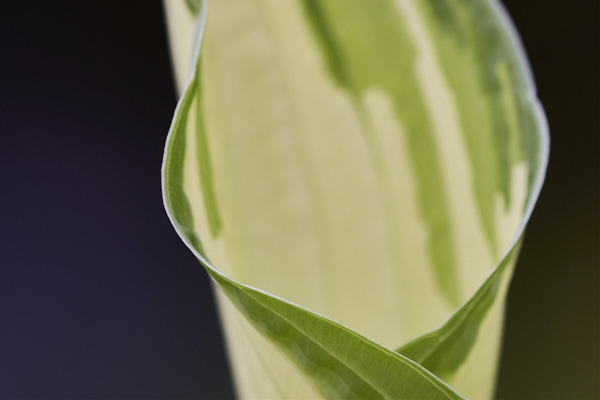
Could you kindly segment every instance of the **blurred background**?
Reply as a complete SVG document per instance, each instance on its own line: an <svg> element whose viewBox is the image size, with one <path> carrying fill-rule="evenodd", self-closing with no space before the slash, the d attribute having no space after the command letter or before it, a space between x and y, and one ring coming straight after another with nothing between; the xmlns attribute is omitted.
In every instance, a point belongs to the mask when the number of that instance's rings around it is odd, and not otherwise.
<svg viewBox="0 0 600 400"><path fill-rule="evenodd" d="M5 1L0 1L1 84L0 133L0 398L154 398L229 399L233 392L207 275L176 235L162 207L160 184L160 169L165 138L176 103L160 1ZM552 136L552 149L547 180L531 222L509 296L505 338L498 390L500 399L600 399L599 199L600 67L599 2L585 0L533 2L513 0L504 2L520 32L534 71L540 98L547 112Z"/></svg>

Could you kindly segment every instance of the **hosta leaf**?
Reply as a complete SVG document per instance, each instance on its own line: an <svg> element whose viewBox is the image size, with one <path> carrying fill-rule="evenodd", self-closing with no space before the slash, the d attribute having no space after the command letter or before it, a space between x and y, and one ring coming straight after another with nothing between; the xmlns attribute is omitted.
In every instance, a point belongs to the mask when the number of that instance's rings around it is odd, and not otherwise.
<svg viewBox="0 0 600 400"><path fill-rule="evenodd" d="M541 186L547 158L547 136L543 117L516 37L498 3L481 0L398 1L289 0L219 0L206 4L200 1L166 2L178 87L183 91L168 138L163 168L163 192L167 211L178 233L215 280L239 394L243 397L300 398L431 398L490 397L493 392L505 297L524 228Z"/></svg>

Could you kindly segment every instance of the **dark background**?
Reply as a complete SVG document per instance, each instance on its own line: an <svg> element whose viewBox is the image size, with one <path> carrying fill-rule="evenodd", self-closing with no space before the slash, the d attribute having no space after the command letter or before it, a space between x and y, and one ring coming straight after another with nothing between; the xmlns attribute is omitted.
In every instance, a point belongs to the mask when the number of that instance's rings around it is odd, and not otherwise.
<svg viewBox="0 0 600 400"><path fill-rule="evenodd" d="M0 132L0 398L231 398L233 393L207 275L175 234L163 209L160 188L160 170L164 143L176 101L169 64L161 5L158 1L0 1L1 85ZM499 398L567 399L600 398L599 245L599 157L600 109L598 1L531 1L513 0L506 3L523 38L536 77L540 97L548 115L553 140L547 181L532 219L509 297L505 341L498 390Z"/></svg>

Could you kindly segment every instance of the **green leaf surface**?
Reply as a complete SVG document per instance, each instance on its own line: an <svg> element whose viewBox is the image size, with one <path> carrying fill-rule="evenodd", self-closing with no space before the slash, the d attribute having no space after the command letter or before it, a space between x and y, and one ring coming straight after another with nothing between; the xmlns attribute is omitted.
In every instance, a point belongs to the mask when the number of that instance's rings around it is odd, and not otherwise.
<svg viewBox="0 0 600 400"><path fill-rule="evenodd" d="M508 19L496 2L480 0L409 1L275 0L221 0L206 2L165 2L176 75L182 95L169 133L163 167L163 194L167 212L179 235L214 279L238 393L243 398L489 398L493 395L506 294L525 226L542 185L548 152L547 129L522 50Z"/></svg>

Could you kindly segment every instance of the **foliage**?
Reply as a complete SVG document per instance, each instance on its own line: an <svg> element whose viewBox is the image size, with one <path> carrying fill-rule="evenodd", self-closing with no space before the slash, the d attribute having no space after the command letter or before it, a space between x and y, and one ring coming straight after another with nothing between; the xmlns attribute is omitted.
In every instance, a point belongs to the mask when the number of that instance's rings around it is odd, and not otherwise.
<svg viewBox="0 0 600 400"><path fill-rule="evenodd" d="M176 77L182 93L169 134L163 164L163 192L166 209L177 232L214 280L239 395L246 398L489 398L493 396L505 299L523 233L542 184L549 151L545 121L519 41L504 11L497 2L481 0L378 1L308 0L213 1L209 2L166 2Z"/></svg>

